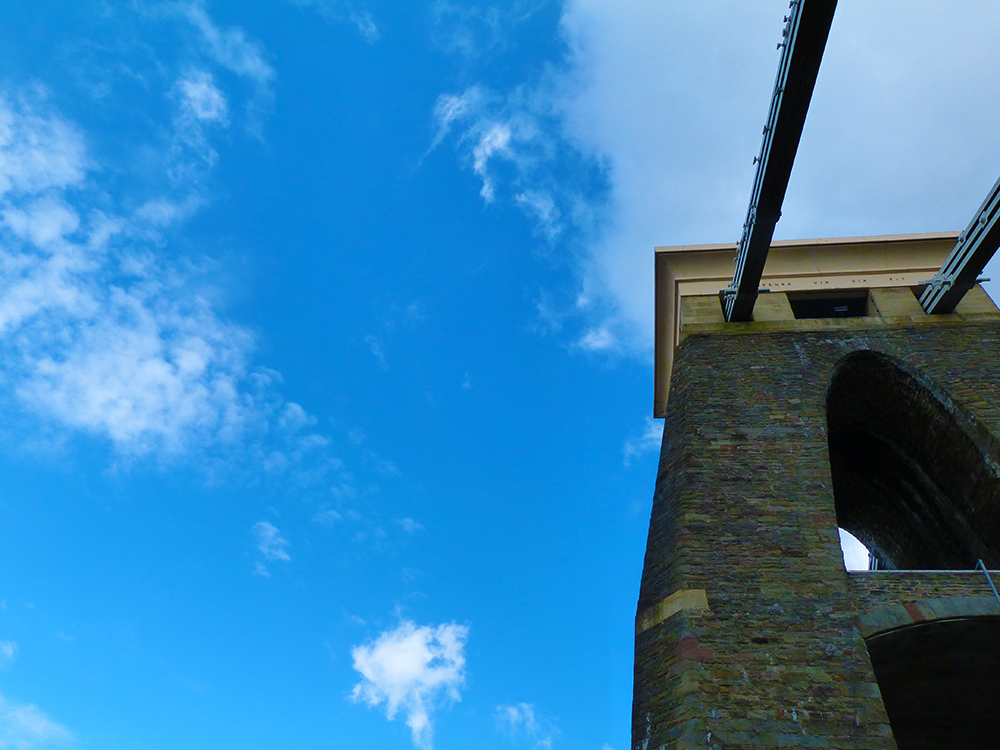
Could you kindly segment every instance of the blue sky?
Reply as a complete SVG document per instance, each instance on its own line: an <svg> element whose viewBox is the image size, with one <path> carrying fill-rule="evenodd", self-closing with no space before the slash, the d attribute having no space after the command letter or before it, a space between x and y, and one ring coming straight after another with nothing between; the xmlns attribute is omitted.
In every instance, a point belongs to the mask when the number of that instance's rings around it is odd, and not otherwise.
<svg viewBox="0 0 1000 750"><path fill-rule="evenodd" d="M270 0L254 3L81 0L11 4L0 21L0 462L0 748L308 748L323 747L623 749L629 747L633 618L656 464L657 428L651 414L652 247L738 240L776 65L785 2L597 0L409 3ZM785 206L779 238L963 229L1000 171L999 95L990 54L1000 26L995 3L840 3Z"/></svg>

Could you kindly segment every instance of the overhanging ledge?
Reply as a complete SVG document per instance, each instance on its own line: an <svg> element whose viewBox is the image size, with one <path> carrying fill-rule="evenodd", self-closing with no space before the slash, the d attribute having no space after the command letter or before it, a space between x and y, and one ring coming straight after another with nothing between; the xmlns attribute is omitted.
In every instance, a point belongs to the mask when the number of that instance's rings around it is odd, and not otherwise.
<svg viewBox="0 0 1000 750"><path fill-rule="evenodd" d="M772 243L760 285L776 292L828 291L916 286L936 272L954 245L958 232L780 241ZM731 277L736 243L658 247L655 251L655 341L654 416L659 418L665 415L674 349L681 339L681 298L691 296L717 295L720 285L725 285ZM754 326L753 322L726 324L735 328Z"/></svg>

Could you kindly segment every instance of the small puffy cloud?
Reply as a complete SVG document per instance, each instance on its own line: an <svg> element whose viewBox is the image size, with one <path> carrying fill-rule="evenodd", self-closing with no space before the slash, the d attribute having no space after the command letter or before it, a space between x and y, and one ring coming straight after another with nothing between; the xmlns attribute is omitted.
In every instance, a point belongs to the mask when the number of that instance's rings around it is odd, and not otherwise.
<svg viewBox="0 0 1000 750"><path fill-rule="evenodd" d="M369 349L383 370L387 370L389 366L383 342L380 338L373 335L367 335L364 340Z"/></svg>
<svg viewBox="0 0 1000 750"><path fill-rule="evenodd" d="M253 573L255 575L266 578L270 578L271 574L265 565L261 561L256 561L254 566Z"/></svg>
<svg viewBox="0 0 1000 750"><path fill-rule="evenodd" d="M663 431L663 422L646 416L645 428L642 433L627 440L623 446L623 463L628 467L638 456L659 449Z"/></svg>
<svg viewBox="0 0 1000 750"><path fill-rule="evenodd" d="M369 44L374 44L380 37L380 32L371 15L367 10L363 11L355 11L350 13L350 21L355 24L362 36Z"/></svg>
<svg viewBox="0 0 1000 750"><path fill-rule="evenodd" d="M17 643L12 641L0 641L0 668L5 668L10 666L16 658L18 651Z"/></svg>
<svg viewBox="0 0 1000 750"><path fill-rule="evenodd" d="M381 458L374 454L372 454L368 457L373 461L375 469L384 476L397 476L400 472L397 466L391 461Z"/></svg>
<svg viewBox="0 0 1000 750"><path fill-rule="evenodd" d="M10 748L14 750L31 750L61 746L75 740L72 732L64 726L57 723L51 719L35 705L13 703L0 695L0 748Z"/></svg>
<svg viewBox="0 0 1000 750"><path fill-rule="evenodd" d="M577 343L580 348L590 352L607 352L612 350L618 345L618 341L615 335L606 324L587 330Z"/></svg>
<svg viewBox="0 0 1000 750"><path fill-rule="evenodd" d="M522 729L530 734L536 732L538 727L534 714L534 709L531 704L521 703L516 705L504 704L497 707L495 714L498 725L505 731L512 733Z"/></svg>
<svg viewBox="0 0 1000 750"><path fill-rule="evenodd" d="M266 521L259 521L253 525L252 532L257 542L257 549L266 560L290 562L291 558L287 551L288 541L281 537L279 530L273 525Z"/></svg>
<svg viewBox="0 0 1000 750"><path fill-rule="evenodd" d="M185 114L196 121L214 122L223 125L228 124L228 108L226 100L222 93L215 85L210 73L203 71L194 71L188 75L178 80L176 86L180 96L180 105Z"/></svg>
<svg viewBox="0 0 1000 750"><path fill-rule="evenodd" d="M84 320L67 320L65 315L52 315L53 322L62 320L65 327L58 353L44 349L26 354L31 376L17 387L17 396L34 409L72 427L107 437L129 453L143 454L155 450L176 454L186 450L190 441L214 440L210 435L229 443L258 417L239 394L249 340L246 333L217 319L204 301L174 302L149 297L147 290L111 289L108 297L96 301L84 289L70 285L60 291L67 306L101 305ZM61 297L49 298L47 304L57 303ZM28 287L28 280L22 278L20 286Z"/></svg>
<svg viewBox="0 0 1000 750"><path fill-rule="evenodd" d="M352 500L357 498L359 493L357 488L353 484L350 475L345 474L334 484L329 488L332 495L339 500ZM355 512L349 510L346 515L353 519Z"/></svg>
<svg viewBox="0 0 1000 750"><path fill-rule="evenodd" d="M83 180L88 163L83 139L75 127L63 119L40 109L8 93L0 93L0 199L10 193L24 193L35 194L53 188L57 189L79 184Z"/></svg>
<svg viewBox="0 0 1000 750"><path fill-rule="evenodd" d="M407 534L413 534L424 529L423 525L411 518L403 518L398 523Z"/></svg>
<svg viewBox="0 0 1000 750"><path fill-rule="evenodd" d="M8 206L0 215L0 221L20 239L29 242L40 249L55 250L64 244L65 238L75 232L80 226L79 216L65 201L56 196L47 194L20 207Z"/></svg>
<svg viewBox="0 0 1000 750"><path fill-rule="evenodd" d="M329 528L334 526L343 519L342 518L341 514L334 510L330 509L326 509L318 512L313 518L313 522Z"/></svg>
<svg viewBox="0 0 1000 750"><path fill-rule="evenodd" d="M299 449L303 451L317 449L327 446L329 443L329 439L319 434L310 434L301 437L296 443Z"/></svg>
<svg viewBox="0 0 1000 750"><path fill-rule="evenodd" d="M513 739L524 738L531 742L533 748L544 750L551 750L553 741L559 734L558 730L551 722L536 715L535 709L532 704L522 702L517 704L504 704L497 707L495 713L495 717L498 727Z"/></svg>
<svg viewBox="0 0 1000 750"><path fill-rule="evenodd" d="M288 467L290 462L288 457L284 452L275 450L270 452L261 462L261 466L266 473L275 475L282 474Z"/></svg>
<svg viewBox="0 0 1000 750"><path fill-rule="evenodd" d="M285 405L285 408L278 420L278 426L284 430L291 432L296 432L300 430L304 427L315 423L316 419L307 414L303 408L298 404L294 402L290 402Z"/></svg>
<svg viewBox="0 0 1000 750"><path fill-rule="evenodd" d="M437 708L460 700L460 692L465 683L465 647L469 628L454 623L417 627L413 622L405 621L393 630L384 632L374 641L351 649L354 668L363 676L354 689L351 698L356 702L365 702L370 708L384 704L387 719L393 720L398 712L404 712L414 746L423 750L432 748L433 727L431 717Z"/></svg>
<svg viewBox="0 0 1000 750"><path fill-rule="evenodd" d="M175 223L184 221L191 217L201 205L201 200L194 194L181 201L176 201L161 197L151 199L134 211L132 219L141 226L147 225L151 228L163 228ZM122 226L120 220L115 227L120 231Z"/></svg>

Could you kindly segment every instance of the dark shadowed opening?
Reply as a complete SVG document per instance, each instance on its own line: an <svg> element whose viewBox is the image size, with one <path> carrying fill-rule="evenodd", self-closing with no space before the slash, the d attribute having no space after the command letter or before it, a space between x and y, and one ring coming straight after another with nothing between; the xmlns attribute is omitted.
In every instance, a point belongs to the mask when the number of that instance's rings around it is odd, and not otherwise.
<svg viewBox="0 0 1000 750"><path fill-rule="evenodd" d="M788 292L787 297L795 319L819 318L834 318L863 317L867 315L869 294L867 289L863 290L842 290L834 292Z"/></svg>
<svg viewBox="0 0 1000 750"><path fill-rule="evenodd" d="M979 616L967 618L935 621L897 629L870 637L866 642L885 706L899 750L992 750L1000 746L1000 638L1000 617Z"/></svg>
<svg viewBox="0 0 1000 750"><path fill-rule="evenodd" d="M860 350L845 357L836 368L827 395L828 435L832 478L838 523L864 544L879 559L879 569L973 569L980 558L990 567L1000 567L1000 478L997 468L1000 455L995 440L929 379L903 363L878 352Z"/></svg>

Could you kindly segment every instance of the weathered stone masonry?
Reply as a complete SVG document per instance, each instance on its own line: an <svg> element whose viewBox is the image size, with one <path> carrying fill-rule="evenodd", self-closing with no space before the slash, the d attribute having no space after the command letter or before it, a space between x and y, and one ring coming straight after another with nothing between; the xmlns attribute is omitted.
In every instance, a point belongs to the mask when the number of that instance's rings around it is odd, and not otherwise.
<svg viewBox="0 0 1000 750"><path fill-rule="evenodd" d="M933 618L936 605L944 618L966 606L987 615L995 605L984 575L967 571L847 573L840 549L827 434L827 394L836 366L854 351L875 351L906 365L949 395L968 421L989 438L1000 434L1000 315L943 316L940 321L866 318L799 322L776 327L761 323L689 333L674 352L664 435L637 612L633 750L704 748L750 749L787 747L871 750L896 747L864 638L876 630Z"/></svg>

